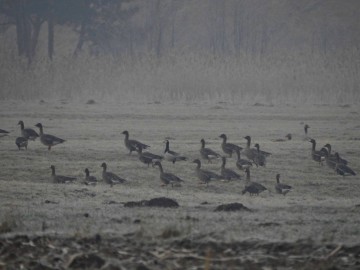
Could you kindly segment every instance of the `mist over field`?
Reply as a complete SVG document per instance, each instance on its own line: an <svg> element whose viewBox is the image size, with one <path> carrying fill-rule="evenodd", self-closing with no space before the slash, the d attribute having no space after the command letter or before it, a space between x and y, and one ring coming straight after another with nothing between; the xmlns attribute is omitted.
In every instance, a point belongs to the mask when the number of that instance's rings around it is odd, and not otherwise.
<svg viewBox="0 0 360 270"><path fill-rule="evenodd" d="M20 53L18 32L13 18L5 12L7 1L1 3L0 51L1 63L0 77L2 84L0 91L0 99L44 100L51 99L69 99L81 101L90 99L115 101L119 103L134 102L194 102L207 103L224 102L250 104L358 104L360 100L360 45L360 2L355 0L341 1L336 0L318 1L271 0L267 1L215 1L211 0L193 1L146 1L137 0L133 1L118 1L121 16L104 9L89 23L87 35L81 36L81 14L72 9L74 17L70 19L55 15L51 25L47 19L41 22L37 39L35 31L36 16L32 17L32 37L36 42L32 54ZM52 53L49 44L49 24L53 32Z"/></svg>

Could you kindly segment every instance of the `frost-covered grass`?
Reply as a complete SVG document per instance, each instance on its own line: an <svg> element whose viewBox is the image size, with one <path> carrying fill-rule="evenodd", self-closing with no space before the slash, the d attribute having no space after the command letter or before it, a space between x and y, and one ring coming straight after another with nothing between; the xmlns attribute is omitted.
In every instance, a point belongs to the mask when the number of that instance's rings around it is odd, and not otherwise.
<svg viewBox="0 0 360 270"><path fill-rule="evenodd" d="M76 59L65 57L56 56L53 62L43 59L37 59L30 68L26 68L26 62L18 59L11 55L3 54L2 64L3 68L0 72L2 84L0 91L0 99L14 99L33 100L57 98L70 98L80 100L92 98L116 101L122 103L138 101L139 102L202 102L206 103L225 102L248 104L260 103L273 104L358 104L360 100L360 84L359 53L355 50L343 54L335 55L309 55L303 54L266 56L262 57L252 57L248 55L242 55L235 57L218 57L188 53L179 53L165 56L160 59L148 55L117 59L110 57L89 57L81 56Z"/></svg>
<svg viewBox="0 0 360 270"><path fill-rule="evenodd" d="M136 103L120 104L98 101L92 105L65 100L41 102L2 101L0 108L1 128L11 131L10 135L0 139L0 150L2 169L0 175L0 225L6 228L11 224L10 233L18 234L59 233L57 234L88 236L96 233L114 235L135 234L143 241L163 235L171 229L177 231L179 237L195 238L202 236L223 241L241 241L252 238L288 242L306 238L321 242L357 243L360 236L358 208L360 204L359 195L360 187L359 176L342 178L325 166L321 167L310 159L310 143L303 140L303 123L310 124L309 135L316 139L319 147L331 142L333 149L349 160L352 168L359 173L360 169L359 148L359 106L252 106L224 103L215 105L203 104L160 104ZM269 159L266 168L253 168L251 172L252 178L266 186L272 192L255 197L240 194L244 186L244 180L231 182L213 181L207 187L199 185L194 171L195 165L192 160L199 157L200 139L204 138L210 148L221 153L220 133L226 133L230 142L245 146L244 136L251 135L254 143L260 143L262 149L274 153ZM188 161L174 164L163 161L164 171L175 173L186 181L181 187L161 187L158 168L148 168L139 161L134 152L130 157L123 143L122 130L130 131L130 137L151 145L150 151L160 155L164 149L164 137L172 137L170 147L188 157ZM14 143L15 139L20 133L18 120L23 120L26 127L31 127L38 122L43 122L45 132L66 139L66 143L54 147L50 152L38 141L30 142L27 151L18 151ZM95 187L83 186L84 170L87 166L93 175L101 179L101 164L106 161L109 170L129 180L129 184L111 187L102 182ZM177 209L162 209L124 208L121 202L154 198L161 196L166 196L177 200L181 206ZM54 184L50 179L50 164L55 164L57 174L78 176L78 182L68 185ZM240 202L254 212L227 213L213 212L218 204ZM281 173L281 180L295 189L285 196L274 194L275 173ZM209 164L203 163L203 167L216 172L220 171L220 161ZM293 134L293 140L279 143L271 140L284 137L289 132ZM237 170L235 164L235 157L227 159L227 167ZM43 233L43 221L46 225Z"/></svg>

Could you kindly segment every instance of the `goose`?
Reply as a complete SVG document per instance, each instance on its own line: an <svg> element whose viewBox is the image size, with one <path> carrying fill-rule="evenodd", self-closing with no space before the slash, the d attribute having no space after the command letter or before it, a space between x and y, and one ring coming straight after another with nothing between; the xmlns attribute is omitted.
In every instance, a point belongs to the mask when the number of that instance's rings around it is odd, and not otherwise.
<svg viewBox="0 0 360 270"><path fill-rule="evenodd" d="M226 157L222 157L221 175L223 179L229 180L233 179L237 179L240 180L241 178L241 176L234 171L230 169L225 168L226 162ZM237 151L239 151L238 148Z"/></svg>
<svg viewBox="0 0 360 270"><path fill-rule="evenodd" d="M51 150L51 147L62 143L66 141L62 139L52 135L48 134L44 134L43 131L43 127L41 123L37 123L39 124L34 125L39 128L40 132L40 139L41 143L48 147L48 150Z"/></svg>
<svg viewBox="0 0 360 270"><path fill-rule="evenodd" d="M88 168L85 168L84 173L85 171L85 182L83 182L87 185L96 185L97 181L97 178L94 176L90 176L90 173Z"/></svg>
<svg viewBox="0 0 360 270"><path fill-rule="evenodd" d="M311 155L312 159L315 161L319 162L320 165L322 165L322 162L325 155L326 155L325 150L328 151L324 148L323 148L319 151L316 150L316 141L315 139L311 139L308 141L312 144Z"/></svg>
<svg viewBox="0 0 360 270"><path fill-rule="evenodd" d="M323 147L319 152L320 152L321 158L320 164L323 165L323 161L325 161L325 163L329 168L334 169L335 169L336 165L337 161L336 163L335 157L331 158L329 157L329 153L327 148Z"/></svg>
<svg viewBox="0 0 360 270"><path fill-rule="evenodd" d="M52 176L51 174L53 181L53 182L58 183L70 183L76 180L76 177L71 177L59 175L56 175L55 171L55 167L56 166L52 165L50 167L52 171Z"/></svg>
<svg viewBox="0 0 360 270"><path fill-rule="evenodd" d="M333 155L331 152L332 148L330 144L328 143L323 146L327 149L329 155L328 156L329 159L334 161L337 162L337 158L334 153ZM339 163L341 163L345 165L349 164L347 160L342 158L339 155Z"/></svg>
<svg viewBox="0 0 360 270"><path fill-rule="evenodd" d="M203 139L200 140L201 143L200 154L202 158L208 161L208 163L211 163L211 160L214 159L220 158L221 156L217 153L211 149L209 148L205 148L205 140Z"/></svg>
<svg viewBox="0 0 360 270"><path fill-rule="evenodd" d="M205 184L206 184L207 186L211 179L219 179L223 178L219 175L210 171L205 170L201 169L201 161L198 159L194 159L196 160L192 160L194 161L192 162L197 164L196 170L196 174L200 181Z"/></svg>
<svg viewBox="0 0 360 270"><path fill-rule="evenodd" d="M351 176L351 175L355 176L356 174L351 168L346 165L342 163L341 162L340 157L338 153L335 153L336 160L337 160L335 168L336 173L343 176Z"/></svg>
<svg viewBox="0 0 360 270"><path fill-rule="evenodd" d="M242 192L243 196L247 192L251 195L249 196L256 195L257 195L265 190L267 190L264 186L256 182L254 182L250 181L250 169L248 168L245 169L246 175L246 185Z"/></svg>
<svg viewBox="0 0 360 270"><path fill-rule="evenodd" d="M142 143L136 140L130 140L129 137L129 132L126 130L121 133L125 135L124 143L126 147L129 151L129 155L134 151L138 150L141 145L142 149L146 149L150 147L151 146Z"/></svg>
<svg viewBox="0 0 360 270"><path fill-rule="evenodd" d="M26 149L27 151L28 140L26 138L22 137L17 137L15 141L15 143L20 151L22 147Z"/></svg>
<svg viewBox="0 0 360 270"><path fill-rule="evenodd" d="M244 155L250 160L253 160L254 158L257 154L257 150L254 148L250 148L251 144L251 138L250 136L246 136L243 138L247 140L247 143L245 149L243 151Z"/></svg>
<svg viewBox="0 0 360 270"><path fill-rule="evenodd" d="M292 187L288 185L281 183L280 182L280 174L276 174L276 179L275 190L278 194L282 194L285 195L290 191L292 190Z"/></svg>
<svg viewBox="0 0 360 270"><path fill-rule="evenodd" d="M304 140L310 140L311 139L308 135L308 129L311 127L307 124L305 124L304 127Z"/></svg>
<svg viewBox="0 0 360 270"><path fill-rule="evenodd" d="M19 126L20 124L21 129L21 133L22 137L26 138L28 140L34 140L39 137L39 134L34 130L30 128L24 128L24 123L21 119L18 123Z"/></svg>
<svg viewBox="0 0 360 270"><path fill-rule="evenodd" d="M185 161L188 159L184 156L182 156L178 153L171 150L170 151L169 144L169 140L166 140L164 141L165 145L164 156L165 160L172 162L173 164L177 161Z"/></svg>
<svg viewBox="0 0 360 270"><path fill-rule="evenodd" d="M1 129L0 130L0 137L6 136L10 133L8 131Z"/></svg>
<svg viewBox="0 0 360 270"><path fill-rule="evenodd" d="M260 152L260 147L258 143L257 143L254 145L257 151L257 152L253 160L253 161L257 167L260 166L265 167L266 165L266 157L262 152L261 150Z"/></svg>
<svg viewBox="0 0 360 270"><path fill-rule="evenodd" d="M292 140L292 134L290 133L286 135L284 140L284 138L282 138L271 140L274 142L285 142L291 140Z"/></svg>
<svg viewBox="0 0 360 270"><path fill-rule="evenodd" d="M163 169L162 165L160 161L154 161L156 162L152 165L154 166L158 166L159 167L160 175L160 179L163 184L161 185L164 186L165 186L169 184L173 187L174 184L179 185L180 183L185 181L181 179L175 175L171 173L167 173L163 171Z"/></svg>
<svg viewBox="0 0 360 270"><path fill-rule="evenodd" d="M240 168L238 169L243 170L247 168L252 167L252 163L250 161L243 159L241 159L240 152L239 150L236 151L237 155L237 160L236 164L237 168Z"/></svg>
<svg viewBox="0 0 360 270"><path fill-rule="evenodd" d="M241 151L243 148L237 145L231 143L227 143L227 136L225 134L221 134L219 137L223 139L223 141L221 145L223 152L229 155L229 157L232 157L233 152L236 152L237 150Z"/></svg>
<svg viewBox="0 0 360 270"><path fill-rule="evenodd" d="M163 156L158 155L148 152L142 152L142 148L143 149L141 145L139 145L137 150L139 159L142 163L147 164L149 168L149 166L150 164L157 160L162 160L163 158Z"/></svg>
<svg viewBox="0 0 360 270"><path fill-rule="evenodd" d="M110 184L111 187L116 184L119 184L127 182L127 180L122 178L111 172L108 172L107 169L107 165L104 161L101 165L101 166L103 169L102 174L102 178L105 183Z"/></svg>

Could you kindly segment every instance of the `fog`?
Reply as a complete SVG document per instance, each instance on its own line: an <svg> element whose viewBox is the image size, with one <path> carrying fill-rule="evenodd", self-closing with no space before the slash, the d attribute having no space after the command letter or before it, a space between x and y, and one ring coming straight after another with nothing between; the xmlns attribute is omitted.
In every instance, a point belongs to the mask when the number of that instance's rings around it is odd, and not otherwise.
<svg viewBox="0 0 360 270"><path fill-rule="evenodd" d="M353 0L345 1L331 0L325 1L261 0L216 1L212 0L192 1L159 0L145 1L123 2L116 12L106 7L96 9L94 20L87 24L88 31L82 37L81 6L78 14L74 10L71 19L62 17L55 10L54 20L42 20L36 8L28 14L32 18L30 34L34 41L31 54L20 52L18 27L11 16L6 11L6 1L2 2L0 8L1 17L0 46L1 64L0 77L2 84L0 91L0 99L46 100L51 99L69 99L81 101L91 99L120 102L201 102L210 103L223 102L253 104L356 104L360 102L359 83L360 2ZM41 22L37 39L35 29L36 17ZM53 32L52 40L49 35L51 28Z"/></svg>

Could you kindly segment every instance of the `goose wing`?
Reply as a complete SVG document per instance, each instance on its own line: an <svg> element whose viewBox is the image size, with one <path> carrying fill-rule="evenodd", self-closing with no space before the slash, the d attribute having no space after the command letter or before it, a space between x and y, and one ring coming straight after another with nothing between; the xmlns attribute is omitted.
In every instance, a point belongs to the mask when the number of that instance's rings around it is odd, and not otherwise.
<svg viewBox="0 0 360 270"><path fill-rule="evenodd" d="M66 141L53 135L47 134L43 134L41 137L41 141L46 145L54 145L59 144L64 142Z"/></svg>
<svg viewBox="0 0 360 270"><path fill-rule="evenodd" d="M39 137L38 133L34 130L30 128L26 128L22 130L22 136L26 138L31 140L35 140L38 136Z"/></svg>
<svg viewBox="0 0 360 270"><path fill-rule="evenodd" d="M346 165L340 163L336 165L336 170L335 168L336 172L340 175L347 176L347 175L351 175L355 176L356 174L351 168Z"/></svg>

